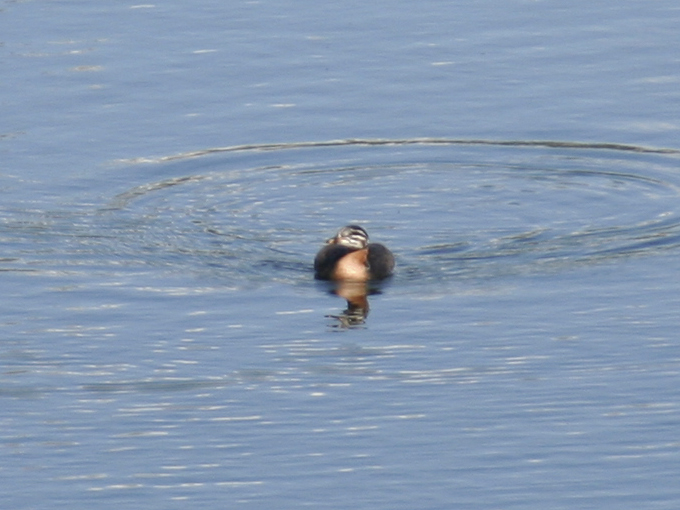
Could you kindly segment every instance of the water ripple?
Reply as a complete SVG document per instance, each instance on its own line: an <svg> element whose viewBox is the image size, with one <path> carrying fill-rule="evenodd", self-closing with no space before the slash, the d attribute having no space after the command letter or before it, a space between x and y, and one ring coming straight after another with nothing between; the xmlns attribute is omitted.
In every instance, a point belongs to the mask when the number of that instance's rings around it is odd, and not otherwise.
<svg viewBox="0 0 680 510"><path fill-rule="evenodd" d="M274 280L295 284L311 281L311 260L323 239L348 222L363 223L375 240L389 245L398 257L397 280L428 283L570 268L580 264L633 256L651 256L680 247L680 178L677 173L679 150L606 143L425 139L397 140L343 140L222 147L159 157L126 160L129 187L95 209L7 217L0 227L0 236L19 253L8 252L0 270L34 270L46 264L59 271L115 265L119 269L150 266L177 272L207 273L226 282L243 285Z"/></svg>

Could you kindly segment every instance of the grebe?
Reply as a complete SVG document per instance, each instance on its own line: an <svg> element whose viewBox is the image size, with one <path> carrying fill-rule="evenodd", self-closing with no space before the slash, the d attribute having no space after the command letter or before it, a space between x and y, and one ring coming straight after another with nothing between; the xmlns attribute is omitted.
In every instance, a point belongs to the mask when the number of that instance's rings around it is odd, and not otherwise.
<svg viewBox="0 0 680 510"><path fill-rule="evenodd" d="M334 237L327 240L325 245L317 254L314 262L315 278L323 280L366 282L372 280L382 280L392 275L395 263L394 257L390 250L381 244L375 243L369 243L369 236L363 228L357 225L349 225L340 229Z"/></svg>

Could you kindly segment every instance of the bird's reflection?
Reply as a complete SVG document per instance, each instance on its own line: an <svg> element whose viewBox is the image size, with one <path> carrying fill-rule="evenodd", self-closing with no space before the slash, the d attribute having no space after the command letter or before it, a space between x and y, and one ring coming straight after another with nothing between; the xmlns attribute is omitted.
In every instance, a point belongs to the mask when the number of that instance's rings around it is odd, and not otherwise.
<svg viewBox="0 0 680 510"><path fill-rule="evenodd" d="M342 329L353 328L361 326L365 323L370 309L368 296L382 293L379 288L366 282L338 282L332 285L330 292L345 299L347 304L346 309L337 315L328 315L329 318L336 319L332 327Z"/></svg>

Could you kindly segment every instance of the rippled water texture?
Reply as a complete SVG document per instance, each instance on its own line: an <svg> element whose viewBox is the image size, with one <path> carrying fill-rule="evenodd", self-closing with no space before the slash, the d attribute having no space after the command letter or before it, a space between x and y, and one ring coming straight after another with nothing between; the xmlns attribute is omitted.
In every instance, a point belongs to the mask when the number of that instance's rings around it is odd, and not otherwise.
<svg viewBox="0 0 680 510"><path fill-rule="evenodd" d="M312 250L340 225L355 221L367 227L375 239L394 247L399 255L398 279L420 284L454 282L463 277L496 277L505 273L552 271L604 259L628 256L651 256L679 246L677 152L620 146L605 147L548 143L465 143L458 141L375 141L365 140L271 146L235 147L169 157L141 164L165 166L163 173L177 176L147 183L119 193L100 217L121 231L114 243L128 248L131 257L153 251L154 260L182 253L181 265L193 257L195 268L218 267L222 277L236 284L277 279L300 283L308 278Z"/></svg>
<svg viewBox="0 0 680 510"><path fill-rule="evenodd" d="M0 458L0 508L16 510L224 509L518 509L677 510L680 506L680 346L677 341L680 300L680 154L678 150L678 7L673 0L622 1L318 2L171 0L153 3L24 1L0 0ZM392 280L366 288L314 281L311 262L324 240L351 221L394 251L398 265Z"/></svg>
<svg viewBox="0 0 680 510"><path fill-rule="evenodd" d="M570 501L625 504L627 496L644 498L653 487L665 488L658 501L677 501L675 428L678 367L675 321L678 299L674 284L653 268L669 264L679 251L677 151L562 143L365 140L289 145L224 148L145 161L115 163L116 185L100 200L84 195L78 208L14 213L3 221L3 274L12 303L4 319L3 426L6 450L20 470L3 470L8 481L30 488L23 470L33 470L44 483L33 497L13 495L13 508L50 499L58 507L162 502L162 507L229 501L248 507L296 508L300 499L321 508L340 491L360 507L389 508L403 504L443 509L454 498L480 508L506 507L513 499L528 505L571 507ZM359 222L397 253L399 267L393 280L369 296L373 310L365 322L348 328L336 321L343 301L312 280L311 261L322 240L348 221Z"/></svg>

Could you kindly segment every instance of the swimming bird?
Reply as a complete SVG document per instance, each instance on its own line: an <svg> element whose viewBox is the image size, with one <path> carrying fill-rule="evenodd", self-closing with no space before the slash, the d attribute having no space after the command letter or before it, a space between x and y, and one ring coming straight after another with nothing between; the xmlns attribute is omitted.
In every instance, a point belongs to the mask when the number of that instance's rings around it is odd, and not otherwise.
<svg viewBox="0 0 680 510"><path fill-rule="evenodd" d="M335 236L327 240L325 245L317 254L314 262L315 278L322 280L347 281L365 282L372 280L382 280L392 275L395 263L394 257L390 250L380 243L369 243L368 232L358 225L349 225L340 229Z"/></svg>

